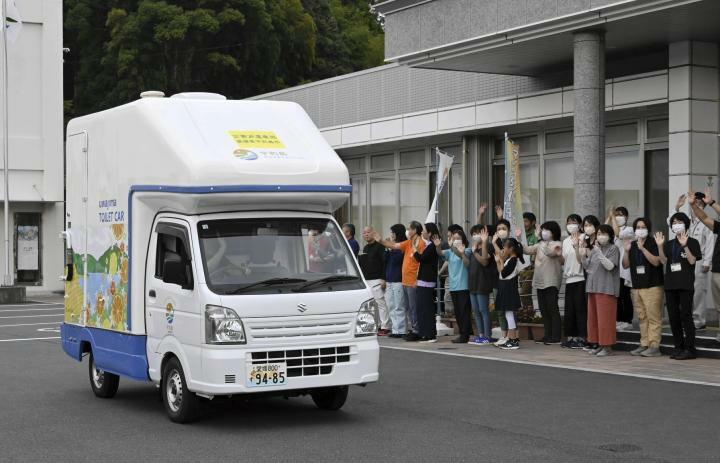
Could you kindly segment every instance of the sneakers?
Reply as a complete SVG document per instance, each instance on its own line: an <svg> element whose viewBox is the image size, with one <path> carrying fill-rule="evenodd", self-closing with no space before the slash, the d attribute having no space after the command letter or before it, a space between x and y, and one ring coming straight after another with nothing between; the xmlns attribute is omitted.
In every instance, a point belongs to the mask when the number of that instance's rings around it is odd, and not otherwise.
<svg viewBox="0 0 720 463"><path fill-rule="evenodd" d="M492 344L497 347L500 347L506 343L509 339L506 337L502 337Z"/></svg>
<svg viewBox="0 0 720 463"><path fill-rule="evenodd" d="M586 352L590 352L597 349L600 346L596 343L588 343L581 349Z"/></svg>
<svg viewBox="0 0 720 463"><path fill-rule="evenodd" d="M692 352L688 350L684 350L678 354L673 358L676 360L684 360L697 359L696 355Z"/></svg>
<svg viewBox="0 0 720 463"><path fill-rule="evenodd" d="M419 336L415 333L411 331L405 335L404 340L410 342L416 342L421 340L420 336Z"/></svg>
<svg viewBox="0 0 720 463"><path fill-rule="evenodd" d="M570 346L571 349L583 349L587 346L586 342L582 339L577 339L579 340L573 340Z"/></svg>
<svg viewBox="0 0 720 463"><path fill-rule="evenodd" d="M489 338L482 336L476 336L467 342L469 343L467 344L480 345L489 345L491 342Z"/></svg>
<svg viewBox="0 0 720 463"><path fill-rule="evenodd" d="M461 336L459 336L454 339L451 342L455 344L467 344L468 342L468 338Z"/></svg>
<svg viewBox="0 0 720 463"><path fill-rule="evenodd" d="M419 342L424 344L435 343L438 341L436 337L432 337L434 338L422 338Z"/></svg>
<svg viewBox="0 0 720 463"><path fill-rule="evenodd" d="M571 347L575 342L575 341L571 339L572 340L567 340L562 342L561 345L562 348L571 348Z"/></svg>
<svg viewBox="0 0 720 463"><path fill-rule="evenodd" d="M651 346L643 351L640 355L643 357L660 357L663 355L662 354L659 348Z"/></svg>
<svg viewBox="0 0 720 463"><path fill-rule="evenodd" d="M544 345L556 345L561 344L561 341L559 340L546 340L544 343Z"/></svg>
<svg viewBox="0 0 720 463"><path fill-rule="evenodd" d="M647 349L648 351L648 347L644 346L640 346L630 352L631 355L636 356L641 356Z"/></svg>
<svg viewBox="0 0 720 463"><path fill-rule="evenodd" d="M627 331L632 329L633 327L634 326L630 323L624 322L617 322L616 325L616 331Z"/></svg>
<svg viewBox="0 0 720 463"><path fill-rule="evenodd" d="M602 351L604 350L604 348L599 346L594 349L588 351L589 354L592 355L596 355Z"/></svg>
<svg viewBox="0 0 720 463"><path fill-rule="evenodd" d="M508 339L507 342L500 346L499 345L500 349L507 350L516 350L520 348L520 340L518 339Z"/></svg>
<svg viewBox="0 0 720 463"><path fill-rule="evenodd" d="M613 355L612 350L609 348L602 347L604 348L600 348L595 354L596 357L604 357Z"/></svg>

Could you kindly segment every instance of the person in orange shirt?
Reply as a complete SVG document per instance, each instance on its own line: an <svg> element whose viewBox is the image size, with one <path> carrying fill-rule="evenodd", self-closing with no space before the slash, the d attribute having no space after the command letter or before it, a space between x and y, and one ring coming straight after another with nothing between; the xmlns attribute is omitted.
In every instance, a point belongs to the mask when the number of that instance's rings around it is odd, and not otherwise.
<svg viewBox="0 0 720 463"><path fill-rule="evenodd" d="M425 242L421 237L423 229L422 224L416 221L412 221L407 228L407 240L399 243L395 243L391 240L383 239L376 233L375 239L384 246L389 249L395 249L403 251L404 255L402 267L402 281L403 289L408 305L408 318L410 323L410 329L405 338L408 341L418 341L420 338L418 334L416 286L417 284L417 276L420 264L413 256L415 252L414 244L421 254L426 246Z"/></svg>

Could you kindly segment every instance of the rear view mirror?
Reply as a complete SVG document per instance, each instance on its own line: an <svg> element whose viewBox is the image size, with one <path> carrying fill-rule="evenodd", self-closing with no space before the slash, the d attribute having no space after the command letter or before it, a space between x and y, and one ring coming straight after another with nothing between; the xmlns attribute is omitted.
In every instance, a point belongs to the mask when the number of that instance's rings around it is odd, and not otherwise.
<svg viewBox="0 0 720 463"><path fill-rule="evenodd" d="M191 287L188 276L188 263L181 258L178 254L167 252L163 264L163 282L171 284L175 284L180 286L184 289L191 289Z"/></svg>

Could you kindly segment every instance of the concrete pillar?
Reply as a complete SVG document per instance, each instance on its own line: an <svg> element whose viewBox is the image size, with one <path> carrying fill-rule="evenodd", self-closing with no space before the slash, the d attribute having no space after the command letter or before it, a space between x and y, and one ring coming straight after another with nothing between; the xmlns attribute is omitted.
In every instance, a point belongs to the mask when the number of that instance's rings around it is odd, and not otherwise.
<svg viewBox="0 0 720 463"><path fill-rule="evenodd" d="M718 44L714 43L684 41L670 44L669 49L669 199L668 211L674 206L679 195L688 191L703 191L712 181L714 189L714 197L718 196L719 144L718 133L720 129L720 57Z"/></svg>
<svg viewBox="0 0 720 463"><path fill-rule="evenodd" d="M604 213L605 179L605 47L604 31L585 31L574 34L574 210L582 216L594 214L602 221Z"/></svg>

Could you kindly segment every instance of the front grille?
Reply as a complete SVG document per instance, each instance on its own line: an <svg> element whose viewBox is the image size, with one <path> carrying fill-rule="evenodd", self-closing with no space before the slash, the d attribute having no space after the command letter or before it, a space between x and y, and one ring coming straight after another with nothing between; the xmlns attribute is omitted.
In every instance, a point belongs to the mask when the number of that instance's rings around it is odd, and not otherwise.
<svg viewBox="0 0 720 463"><path fill-rule="evenodd" d="M285 362L287 366L287 373L288 377L294 377L328 375L332 373L334 365L341 363L349 363L352 354L349 346L343 346L341 347L332 347L305 349L282 350L263 352L254 352L250 353L250 360L253 365Z"/></svg>
<svg viewBox="0 0 720 463"><path fill-rule="evenodd" d="M228 384L232 384L236 382L236 376L234 375L225 375L225 383Z"/></svg>
<svg viewBox="0 0 720 463"><path fill-rule="evenodd" d="M267 343L293 341L311 337L332 338L338 339L352 335L354 315L342 314L338 315L307 317L284 317L257 319L245 319L245 323L249 338L253 340Z"/></svg>

